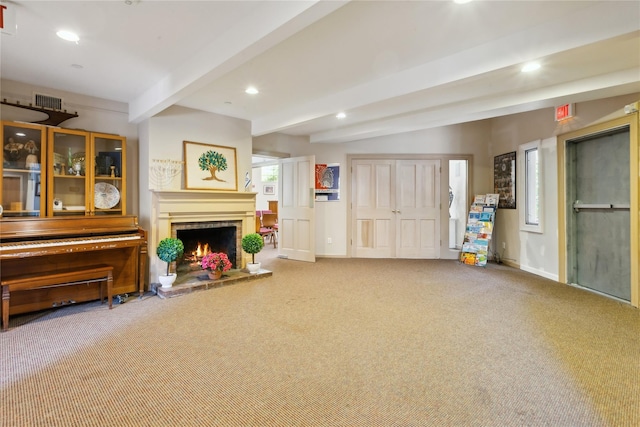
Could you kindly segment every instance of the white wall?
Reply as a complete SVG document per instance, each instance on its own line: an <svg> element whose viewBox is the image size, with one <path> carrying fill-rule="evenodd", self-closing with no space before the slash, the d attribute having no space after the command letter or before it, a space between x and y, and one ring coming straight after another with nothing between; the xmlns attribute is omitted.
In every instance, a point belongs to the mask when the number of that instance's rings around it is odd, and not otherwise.
<svg viewBox="0 0 640 427"><path fill-rule="evenodd" d="M522 269L557 281L559 268L558 255L558 216L557 191L556 193L558 175L557 166L557 139L553 137L540 141L539 156L541 169L542 203L541 223L543 232L541 233L519 230L519 245L520 257L519 264ZM524 160L517 151L517 178L518 182L517 193L517 210L519 214L525 208L524 199ZM502 248L502 240L498 236L498 248ZM524 219L519 216L519 227Z"/></svg>

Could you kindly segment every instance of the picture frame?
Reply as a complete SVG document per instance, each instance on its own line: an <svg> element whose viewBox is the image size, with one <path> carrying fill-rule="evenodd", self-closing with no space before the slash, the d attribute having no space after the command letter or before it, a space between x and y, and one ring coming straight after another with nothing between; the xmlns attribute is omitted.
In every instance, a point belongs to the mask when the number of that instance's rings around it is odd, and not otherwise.
<svg viewBox="0 0 640 427"><path fill-rule="evenodd" d="M267 185L264 185L263 188L263 194L268 195L274 195L275 193L275 185L271 184Z"/></svg>
<svg viewBox="0 0 640 427"><path fill-rule="evenodd" d="M340 167L339 163L332 163L330 164L315 164L315 201L340 201Z"/></svg>
<svg viewBox="0 0 640 427"><path fill-rule="evenodd" d="M500 155L494 157L494 193L499 194L498 208L503 209L516 209L516 151L511 152Z"/></svg>
<svg viewBox="0 0 640 427"><path fill-rule="evenodd" d="M183 158L185 165L184 169L185 189L208 190L237 191L237 164L236 151L235 147L222 146L190 141L183 141Z"/></svg>

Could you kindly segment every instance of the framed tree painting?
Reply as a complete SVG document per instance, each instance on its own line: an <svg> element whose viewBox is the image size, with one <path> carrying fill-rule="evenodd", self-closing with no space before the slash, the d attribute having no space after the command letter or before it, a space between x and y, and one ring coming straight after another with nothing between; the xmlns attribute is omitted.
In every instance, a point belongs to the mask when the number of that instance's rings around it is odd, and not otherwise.
<svg viewBox="0 0 640 427"><path fill-rule="evenodd" d="M234 147L230 147L213 145L196 142L183 141L185 169L185 189L223 190L237 191L237 168L236 151Z"/></svg>
<svg viewBox="0 0 640 427"><path fill-rule="evenodd" d="M499 200L498 207L502 209L516 209L516 151L494 157L494 193L499 194Z"/></svg>

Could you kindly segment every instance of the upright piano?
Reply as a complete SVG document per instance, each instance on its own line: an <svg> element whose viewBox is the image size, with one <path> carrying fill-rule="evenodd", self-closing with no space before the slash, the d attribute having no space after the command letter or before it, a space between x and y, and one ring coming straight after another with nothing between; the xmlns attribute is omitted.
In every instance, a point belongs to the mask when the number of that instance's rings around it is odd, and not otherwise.
<svg viewBox="0 0 640 427"><path fill-rule="evenodd" d="M22 273L42 273L64 268L76 268L98 264L107 264L113 266L113 294L136 293L143 294L145 286L147 251L147 232L138 225L136 216L70 216L68 217L52 217L6 218L0 219L0 278L12 276ZM13 315L80 302L100 299L100 284L91 283L31 290L20 292L12 292L9 313Z"/></svg>

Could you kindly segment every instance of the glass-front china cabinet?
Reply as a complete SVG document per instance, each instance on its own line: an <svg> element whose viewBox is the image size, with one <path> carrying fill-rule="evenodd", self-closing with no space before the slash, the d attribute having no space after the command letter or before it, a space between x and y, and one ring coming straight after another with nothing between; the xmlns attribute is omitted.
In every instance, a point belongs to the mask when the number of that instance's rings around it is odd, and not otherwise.
<svg viewBox="0 0 640 427"><path fill-rule="evenodd" d="M0 188L0 197L3 215L7 217L38 216L44 216L46 211L45 189L46 185L45 175L46 159L46 127L21 123L2 122L2 162L0 166L2 173L2 184Z"/></svg>
<svg viewBox="0 0 640 427"><path fill-rule="evenodd" d="M9 122L2 122L2 181L0 195L3 217L35 216L126 215L126 138L116 135L32 124Z"/></svg>

